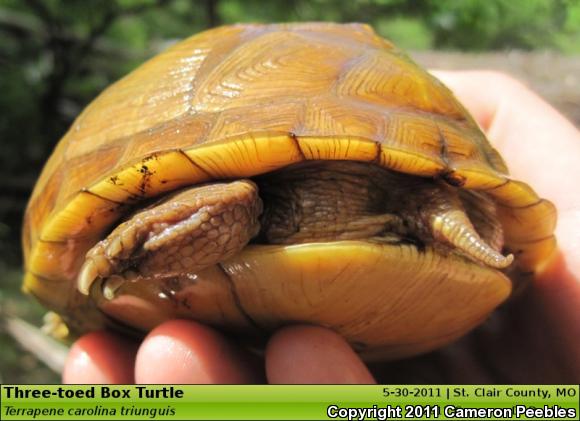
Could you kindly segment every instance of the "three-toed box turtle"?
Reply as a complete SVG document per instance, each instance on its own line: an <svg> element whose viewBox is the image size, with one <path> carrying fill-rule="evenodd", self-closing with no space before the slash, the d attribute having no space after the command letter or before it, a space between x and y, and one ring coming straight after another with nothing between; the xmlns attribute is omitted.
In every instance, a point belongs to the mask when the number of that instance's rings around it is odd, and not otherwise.
<svg viewBox="0 0 580 421"><path fill-rule="evenodd" d="M79 116L50 157L35 188L27 210L23 236L26 264L24 289L61 316L70 330L77 333L106 326L146 331L170 318L192 318L237 334L254 344L280 325L309 322L339 331L365 358L393 358L424 352L449 342L478 325L511 294L513 281L533 274L554 250L555 208L526 185L510 178L504 161L448 89L364 24L300 24L227 26L203 32L171 47L107 89Z"/></svg>

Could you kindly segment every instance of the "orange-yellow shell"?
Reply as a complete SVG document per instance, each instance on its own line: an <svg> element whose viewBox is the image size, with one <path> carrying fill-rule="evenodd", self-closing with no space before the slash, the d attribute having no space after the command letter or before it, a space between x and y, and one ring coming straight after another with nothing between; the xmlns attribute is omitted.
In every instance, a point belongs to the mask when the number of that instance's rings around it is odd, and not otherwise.
<svg viewBox="0 0 580 421"><path fill-rule="evenodd" d="M533 272L554 250L555 208L547 201L539 198L527 184L510 179L505 164L472 119L447 88L415 64L389 42L377 36L367 25L312 24L236 25L206 31L181 42L153 58L103 92L76 120L48 161L29 201L23 234L26 268L24 288L57 312L75 316L94 307L75 290L75 279L84 255L134 203L186 185L212 180L253 176L305 160L351 160L373 162L390 169L419 176L440 177L457 186L486 192L496 200L505 232L506 248L514 254L520 272Z"/></svg>

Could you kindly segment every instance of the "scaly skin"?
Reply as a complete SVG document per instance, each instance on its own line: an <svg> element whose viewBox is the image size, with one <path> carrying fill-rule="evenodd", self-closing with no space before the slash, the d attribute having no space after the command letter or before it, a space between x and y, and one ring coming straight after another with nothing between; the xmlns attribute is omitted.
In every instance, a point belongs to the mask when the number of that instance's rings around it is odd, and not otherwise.
<svg viewBox="0 0 580 421"><path fill-rule="evenodd" d="M496 217L493 202L484 196L468 192L461 195L457 189L432 179L416 177L385 170L376 166L357 162L326 161L301 164L261 177L257 180L265 206L265 214L262 220L262 242L277 244L291 244L318 241L334 241L360 239L392 243L412 243L418 246L433 245L443 253L459 252L481 264L503 269L512 262L513 256L504 257L500 254L503 243L503 234L501 226Z"/></svg>
<svg viewBox="0 0 580 421"><path fill-rule="evenodd" d="M259 230L258 217L261 213L262 205L255 184L250 181L244 180L230 183L217 183L189 188L169 197L134 215L115 229L102 241L97 244L89 251L79 276L79 289L87 292L95 278L111 278L113 286L120 281L142 277L170 276L185 272L194 272L234 255L242 249Z"/></svg>
<svg viewBox="0 0 580 421"><path fill-rule="evenodd" d="M104 294L112 299L115 290L122 282L193 274L237 254L251 241L269 244L287 244L364 239L394 244L411 243L420 248L430 244L442 253L459 253L481 264L499 268L507 267L514 258L500 255L503 241L501 227L496 218L492 202L481 196L477 201L468 195L459 196L458 190L438 181L395 173L368 164L352 162L314 162L290 167L273 174L260 177L255 182L244 180L227 183L216 183L188 188L166 198L129 218L89 251L79 277L79 288L86 293L96 278L106 279ZM262 198L265 203L265 210L262 216Z"/></svg>

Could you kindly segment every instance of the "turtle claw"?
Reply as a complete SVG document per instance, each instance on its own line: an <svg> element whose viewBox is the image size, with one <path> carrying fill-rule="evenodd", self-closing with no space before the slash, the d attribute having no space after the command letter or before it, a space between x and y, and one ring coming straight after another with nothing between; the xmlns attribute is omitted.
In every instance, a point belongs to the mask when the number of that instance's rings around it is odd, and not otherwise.
<svg viewBox="0 0 580 421"><path fill-rule="evenodd" d="M89 295L90 288L93 283L99 275L97 268L92 259L88 259L83 265L79 273L77 280L77 287L80 292L85 295Z"/></svg>
<svg viewBox="0 0 580 421"><path fill-rule="evenodd" d="M79 272L77 279L77 287L80 292L88 296L91 286L98 277L107 277L114 273L116 266L114 260L108 257L106 253L107 247L107 241L102 241L88 252L84 263Z"/></svg>

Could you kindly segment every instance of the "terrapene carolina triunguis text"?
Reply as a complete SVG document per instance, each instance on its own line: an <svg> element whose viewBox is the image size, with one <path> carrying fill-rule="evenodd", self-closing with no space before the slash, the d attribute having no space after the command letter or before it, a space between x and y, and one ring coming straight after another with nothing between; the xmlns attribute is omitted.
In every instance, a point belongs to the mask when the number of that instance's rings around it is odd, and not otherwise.
<svg viewBox="0 0 580 421"><path fill-rule="evenodd" d="M555 248L554 230L556 213L552 204L538 197L528 185L510 178L503 160L450 90L365 25L314 24L236 25L209 30L178 43L107 89L79 116L50 157L35 188L27 209L23 237L26 262L25 289L60 316L74 334L108 326L145 332L168 318L192 318L256 342L281 325L309 322L339 331L365 358L395 358L432 350L470 331L510 296L515 281L533 275Z"/></svg>

